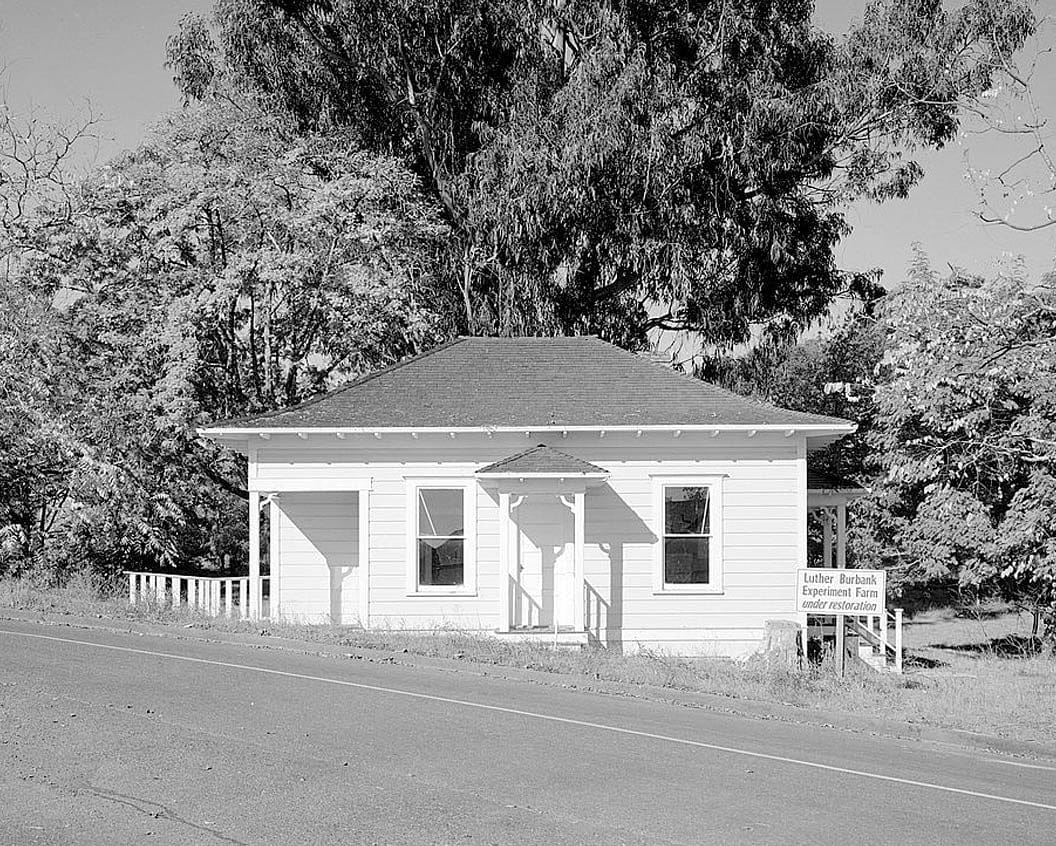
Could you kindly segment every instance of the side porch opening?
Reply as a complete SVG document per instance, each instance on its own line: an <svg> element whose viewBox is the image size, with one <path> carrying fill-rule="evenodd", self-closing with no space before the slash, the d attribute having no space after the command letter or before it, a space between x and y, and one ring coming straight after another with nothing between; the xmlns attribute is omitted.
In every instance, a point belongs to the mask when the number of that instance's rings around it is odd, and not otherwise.
<svg viewBox="0 0 1056 846"><path fill-rule="evenodd" d="M368 552L370 480L354 479L331 484L287 482L249 491L248 555L244 571L238 575L185 572L127 572L130 604L156 603L175 608L184 607L209 615L245 619L280 619L297 622L369 625L369 557Z"/></svg>
<svg viewBox="0 0 1056 846"><path fill-rule="evenodd" d="M812 644L819 654L830 649L840 664L849 656L877 670L901 673L903 668L902 608L887 609L882 616L841 616L807 615L807 648L810 655ZM813 471L808 471L807 512L809 525L820 530L820 548L816 547L813 556L808 556L807 567L835 568L847 568L848 505L854 499L868 493L865 489L851 481Z"/></svg>

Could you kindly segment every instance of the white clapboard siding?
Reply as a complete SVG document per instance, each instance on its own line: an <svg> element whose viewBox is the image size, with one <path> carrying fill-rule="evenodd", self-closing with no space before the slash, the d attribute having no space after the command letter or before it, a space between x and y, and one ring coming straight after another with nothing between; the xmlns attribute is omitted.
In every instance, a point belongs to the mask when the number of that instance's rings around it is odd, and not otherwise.
<svg viewBox="0 0 1056 846"><path fill-rule="evenodd" d="M311 434L307 441L279 434L256 447L256 477L261 491L269 484L369 480L369 590L371 627L494 631L498 624L499 556L498 498L495 489L476 487L476 589L471 596L408 596L407 499L408 477L471 477L479 467L541 442L606 468L610 475L606 485L588 490L585 502L585 571L588 621L593 638L627 650L656 649L682 654L740 655L757 647L767 619L795 619L794 590L806 498L800 486L803 436L785 437L783 433L682 434L644 432L640 438L628 433L549 435L421 435L348 436L345 440ZM343 622L354 622L358 614L357 505L355 493L281 493L281 615L326 622L339 610ZM723 477L723 593L711 595L655 594L654 584L660 516L654 513L654 477L693 474ZM340 601L331 596L332 560L345 573Z"/></svg>
<svg viewBox="0 0 1056 846"><path fill-rule="evenodd" d="M358 619L358 557L357 494L346 492L285 492L279 496L279 516L278 615L289 621L311 622L355 623Z"/></svg>

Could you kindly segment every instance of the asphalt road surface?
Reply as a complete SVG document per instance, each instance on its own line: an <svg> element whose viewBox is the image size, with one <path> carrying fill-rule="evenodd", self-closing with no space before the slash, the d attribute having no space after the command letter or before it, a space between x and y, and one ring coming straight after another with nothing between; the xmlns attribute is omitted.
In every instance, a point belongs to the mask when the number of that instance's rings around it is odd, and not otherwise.
<svg viewBox="0 0 1056 846"><path fill-rule="evenodd" d="M59 628L6 621L0 623L0 844L19 844L548 844L947 844L1056 844L1056 766L694 709L444 671L164 638Z"/></svg>

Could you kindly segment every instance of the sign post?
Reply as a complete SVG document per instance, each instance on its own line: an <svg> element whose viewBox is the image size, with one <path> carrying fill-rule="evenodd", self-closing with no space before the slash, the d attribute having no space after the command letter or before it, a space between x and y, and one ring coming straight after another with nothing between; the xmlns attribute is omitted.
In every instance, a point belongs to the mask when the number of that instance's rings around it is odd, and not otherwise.
<svg viewBox="0 0 1056 846"><path fill-rule="evenodd" d="M825 616L837 617L836 640L837 659L842 675L845 665L844 626L846 616L879 616L881 626L886 626L886 570L872 570L821 568L803 568L797 570L796 597L796 612Z"/></svg>

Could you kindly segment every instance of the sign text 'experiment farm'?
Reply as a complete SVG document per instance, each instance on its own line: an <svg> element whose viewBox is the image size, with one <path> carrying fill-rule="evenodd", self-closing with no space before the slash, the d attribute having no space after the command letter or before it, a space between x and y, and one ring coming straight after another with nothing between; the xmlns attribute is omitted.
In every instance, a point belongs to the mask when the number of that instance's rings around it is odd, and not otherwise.
<svg viewBox="0 0 1056 846"><path fill-rule="evenodd" d="M882 570L809 568L797 570L797 611L820 615L861 615L877 616L885 614L886 572Z"/></svg>

